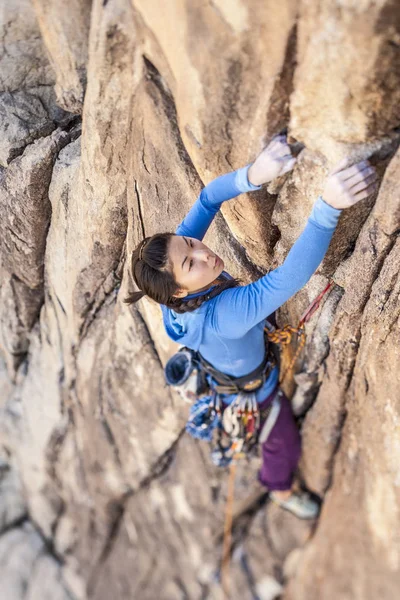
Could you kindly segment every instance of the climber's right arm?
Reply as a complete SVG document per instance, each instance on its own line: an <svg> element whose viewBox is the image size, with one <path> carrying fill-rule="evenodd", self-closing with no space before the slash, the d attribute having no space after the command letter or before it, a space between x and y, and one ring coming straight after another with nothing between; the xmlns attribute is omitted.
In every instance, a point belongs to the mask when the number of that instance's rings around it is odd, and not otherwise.
<svg viewBox="0 0 400 600"><path fill-rule="evenodd" d="M242 337L246 332L281 306L306 284L318 267L327 251L341 211L330 206L319 197L314 206L305 228L289 252L283 264L256 281L248 285L229 289L215 299L212 314L212 323L217 333L223 337L232 338Z"/></svg>

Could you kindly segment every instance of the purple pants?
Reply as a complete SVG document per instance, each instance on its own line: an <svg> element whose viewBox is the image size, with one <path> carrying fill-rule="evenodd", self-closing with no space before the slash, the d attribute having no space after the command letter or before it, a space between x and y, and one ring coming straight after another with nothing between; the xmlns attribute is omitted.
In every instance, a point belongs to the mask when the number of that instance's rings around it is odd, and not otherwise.
<svg viewBox="0 0 400 600"><path fill-rule="evenodd" d="M262 457L262 465L258 475L258 480L270 490L286 490L291 488L294 473L300 458L301 452L301 440L299 431L294 420L290 402L281 390L280 402L281 400L281 408L276 422L270 433L268 439L261 445ZM259 405L259 409L263 409L271 403L279 388L277 388ZM264 421L263 420L260 426L263 427Z"/></svg>

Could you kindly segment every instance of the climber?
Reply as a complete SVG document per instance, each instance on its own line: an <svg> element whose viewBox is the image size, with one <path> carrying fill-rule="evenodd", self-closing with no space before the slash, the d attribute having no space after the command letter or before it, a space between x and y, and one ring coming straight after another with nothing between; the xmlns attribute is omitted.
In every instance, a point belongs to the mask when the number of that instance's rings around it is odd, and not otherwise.
<svg viewBox="0 0 400 600"><path fill-rule="evenodd" d="M238 378L254 371L265 357L264 324L270 315L306 284L321 262L327 250L342 210L351 206L368 197L377 188L376 172L366 160L349 167L346 160L338 164L327 177L322 195L315 202L305 228L291 249L282 265L250 284L242 285L224 270L224 260L201 241L223 202L246 192L261 189L262 185L292 170L296 162L284 133L274 137L253 162L239 169L216 178L203 189L194 205L174 233L160 233L144 239L133 252L131 258L131 274L140 291L132 293L123 300L130 305L146 295L161 305L166 333L176 342L196 351L218 371ZM256 394L260 409L269 405L279 392L281 400L281 409L276 422L266 441L262 445L262 465L258 476L260 483L267 487L272 500L301 518L315 518L320 507L307 491L294 491L292 483L301 452L300 435L292 414L289 401L278 385L279 367L275 365ZM229 406L235 395L224 396L224 407Z"/></svg>

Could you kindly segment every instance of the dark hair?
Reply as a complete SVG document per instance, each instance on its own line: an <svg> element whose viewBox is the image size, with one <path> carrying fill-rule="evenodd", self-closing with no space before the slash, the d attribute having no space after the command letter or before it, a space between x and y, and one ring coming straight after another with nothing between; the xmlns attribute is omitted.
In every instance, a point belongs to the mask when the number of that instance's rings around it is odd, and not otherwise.
<svg viewBox="0 0 400 600"><path fill-rule="evenodd" d="M131 304L135 303L145 295L179 313L192 311L200 307L202 303L218 295L226 289L238 286L240 282L239 278L226 280L222 274L217 279L218 283L212 291L188 300L172 297L180 287L173 275L168 253L170 240L176 234L170 233L159 233L145 238L131 254L131 273L134 281L140 291L131 293L123 299L124 303Z"/></svg>

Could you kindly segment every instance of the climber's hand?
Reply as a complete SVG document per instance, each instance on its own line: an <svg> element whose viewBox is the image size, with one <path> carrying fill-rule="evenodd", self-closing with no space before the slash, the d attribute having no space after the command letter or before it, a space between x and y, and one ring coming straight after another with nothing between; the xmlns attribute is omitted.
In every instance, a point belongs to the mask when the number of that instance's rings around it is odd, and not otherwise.
<svg viewBox="0 0 400 600"><path fill-rule="evenodd" d="M347 208L366 198L371 194L377 190L377 175L375 170L368 161L362 161L349 167L349 163L348 159L344 159L334 167L332 171L328 175L322 195L324 201L337 209L342 209Z"/></svg>
<svg viewBox="0 0 400 600"><path fill-rule="evenodd" d="M296 162L296 158L292 156L291 151L286 139L286 135L281 134L274 137L269 144L265 147L252 164L248 171L248 179L251 184L256 185L261 185L271 181L277 177L282 175L292 170Z"/></svg>

